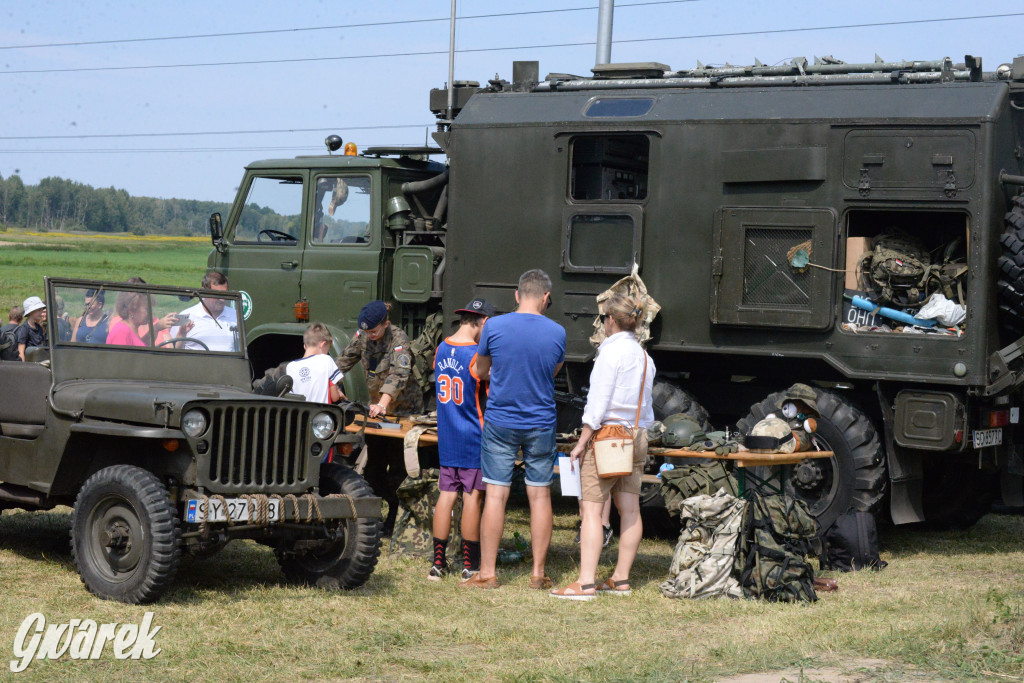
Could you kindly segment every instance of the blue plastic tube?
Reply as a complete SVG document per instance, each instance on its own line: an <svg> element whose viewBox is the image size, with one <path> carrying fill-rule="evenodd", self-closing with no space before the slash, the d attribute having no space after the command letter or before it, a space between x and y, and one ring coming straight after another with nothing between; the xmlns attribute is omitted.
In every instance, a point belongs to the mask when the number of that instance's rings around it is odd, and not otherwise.
<svg viewBox="0 0 1024 683"><path fill-rule="evenodd" d="M932 327L936 324L936 320L932 319L918 319L907 313L886 307L879 307L871 301L858 296L853 296L851 300L853 305L866 311L875 312L880 315L905 324L915 325L921 327Z"/></svg>

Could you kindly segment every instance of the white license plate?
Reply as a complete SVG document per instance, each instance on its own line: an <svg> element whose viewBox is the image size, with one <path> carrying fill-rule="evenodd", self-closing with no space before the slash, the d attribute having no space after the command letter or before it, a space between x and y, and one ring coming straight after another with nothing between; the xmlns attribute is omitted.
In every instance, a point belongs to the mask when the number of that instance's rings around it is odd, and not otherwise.
<svg viewBox="0 0 1024 683"><path fill-rule="evenodd" d="M210 499L206 501L199 499L188 499L186 506L185 521L189 523L198 523L203 521L216 522L226 521L229 513L233 522L244 522L249 521L250 508L255 509L254 505L247 500L236 498L226 498L227 507L218 499ZM281 500L271 499L268 506L269 510L269 521L274 522L279 521L281 517ZM205 510L209 504L209 511Z"/></svg>
<svg viewBox="0 0 1024 683"><path fill-rule="evenodd" d="M976 449L990 446L1001 445L1003 442L1003 432L1002 428L993 428L995 429L977 430L973 431L973 444Z"/></svg>

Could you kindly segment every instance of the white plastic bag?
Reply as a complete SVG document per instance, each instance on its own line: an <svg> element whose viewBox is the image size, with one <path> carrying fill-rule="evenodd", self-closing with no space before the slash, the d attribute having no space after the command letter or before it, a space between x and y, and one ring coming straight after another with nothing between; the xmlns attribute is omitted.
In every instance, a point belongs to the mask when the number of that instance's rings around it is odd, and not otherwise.
<svg viewBox="0 0 1024 683"><path fill-rule="evenodd" d="M965 307L950 300L940 293L934 292L914 317L921 320L936 319L941 326L949 327L956 326L964 321L966 317L966 311Z"/></svg>

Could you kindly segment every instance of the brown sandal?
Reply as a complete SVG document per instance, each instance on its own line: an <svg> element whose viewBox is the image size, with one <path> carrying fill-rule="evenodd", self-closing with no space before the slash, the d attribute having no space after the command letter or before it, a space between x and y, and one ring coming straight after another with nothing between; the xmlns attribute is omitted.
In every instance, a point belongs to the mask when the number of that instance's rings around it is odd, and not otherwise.
<svg viewBox="0 0 1024 683"><path fill-rule="evenodd" d="M579 601L590 601L595 599L597 593L586 593L585 591L595 589L595 584L581 584L577 581L562 588L551 591L550 595L555 598Z"/></svg>
<svg viewBox="0 0 1024 683"><path fill-rule="evenodd" d="M631 595L631 589L629 580L614 581L610 578L597 585L596 592L608 595Z"/></svg>

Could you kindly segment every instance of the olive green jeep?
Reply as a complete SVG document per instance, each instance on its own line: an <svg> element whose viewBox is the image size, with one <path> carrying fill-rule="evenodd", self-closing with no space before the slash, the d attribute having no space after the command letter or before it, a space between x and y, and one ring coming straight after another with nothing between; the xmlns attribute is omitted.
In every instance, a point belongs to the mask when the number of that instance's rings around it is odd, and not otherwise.
<svg viewBox="0 0 1024 683"><path fill-rule="evenodd" d="M362 585L373 572L380 550L381 503L360 475L332 457L350 415L336 406L306 402L282 382L270 396L253 394L238 293L148 285L48 278L45 285L49 311L60 299L68 316L49 318L49 348L27 350L26 362L0 361L0 508L38 510L73 505L71 544L73 561L87 588L100 597L138 604L155 600L172 584L182 554L208 555L235 539L248 538L273 547L288 580L349 589Z"/></svg>

